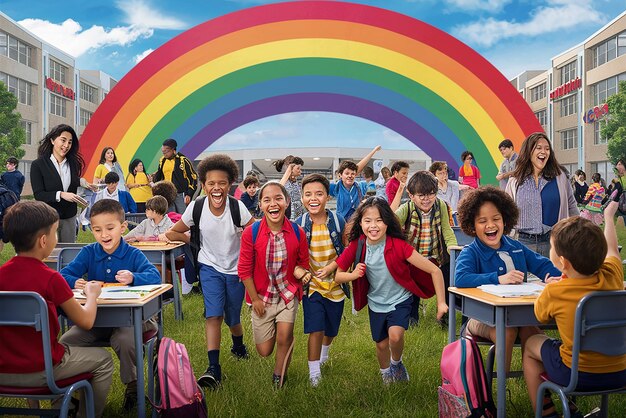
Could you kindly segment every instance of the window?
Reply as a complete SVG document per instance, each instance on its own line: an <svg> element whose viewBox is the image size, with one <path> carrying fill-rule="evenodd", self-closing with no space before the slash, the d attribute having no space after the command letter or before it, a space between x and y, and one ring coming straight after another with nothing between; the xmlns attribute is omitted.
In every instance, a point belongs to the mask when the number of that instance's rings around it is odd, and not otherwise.
<svg viewBox="0 0 626 418"><path fill-rule="evenodd" d="M602 179L603 179L608 183L615 177L614 172L614 166L608 161L603 161L599 162L591 162L591 169L592 173L596 173L596 172L600 174ZM590 178L590 176L587 177Z"/></svg>
<svg viewBox="0 0 626 418"><path fill-rule="evenodd" d="M560 69L561 71L561 84L563 84L575 79L576 77L576 66L577 62L573 60L573 62L567 64Z"/></svg>
<svg viewBox="0 0 626 418"><path fill-rule="evenodd" d="M50 113L62 117L66 117L66 100L63 98L54 94L50 93Z"/></svg>
<svg viewBox="0 0 626 418"><path fill-rule="evenodd" d="M97 104L97 94L98 90L96 88L89 85L85 83L81 82L80 85L80 99L85 100L95 104Z"/></svg>
<svg viewBox="0 0 626 418"><path fill-rule="evenodd" d="M597 145L606 144L607 142L606 138L602 138L601 133L601 129L603 125L607 122L605 121L595 121L594 124L594 145Z"/></svg>
<svg viewBox="0 0 626 418"><path fill-rule="evenodd" d="M564 98L560 102L560 116L562 117L571 115L577 112L577 94L573 94L569 96Z"/></svg>
<svg viewBox="0 0 626 418"><path fill-rule="evenodd" d="M626 32L623 32L613 37L596 46L593 50L593 64L594 68L614 59L622 55L626 54Z"/></svg>
<svg viewBox="0 0 626 418"><path fill-rule="evenodd" d="M32 52L32 47L12 36L3 32L0 32L0 55L6 56L25 65L32 66L31 56Z"/></svg>
<svg viewBox="0 0 626 418"><path fill-rule="evenodd" d="M25 131L26 132L25 139L25 144L32 144L32 122L24 120L22 120L21 123L22 127Z"/></svg>
<svg viewBox="0 0 626 418"><path fill-rule="evenodd" d="M618 89L619 82L626 80L626 73L622 73L617 76L614 76L607 79L599 82L591 86L591 93L593 97L593 102L594 106L597 106L606 103L607 98L617 93Z"/></svg>
<svg viewBox="0 0 626 418"><path fill-rule="evenodd" d="M25 105L32 105L32 84L8 74L0 72L0 80L4 83L8 90L18 98L18 102Z"/></svg>
<svg viewBox="0 0 626 418"><path fill-rule="evenodd" d="M546 97L546 83L542 83L542 84L538 86L531 89L531 102L533 102L537 101Z"/></svg>
<svg viewBox="0 0 626 418"><path fill-rule="evenodd" d="M88 123L93 114L93 113L81 108L80 111L80 125L83 126L87 126Z"/></svg>
<svg viewBox="0 0 626 418"><path fill-rule="evenodd" d="M577 133L577 129L571 129L569 130L561 131L561 142L563 150L572 149L576 149L578 146Z"/></svg>
<svg viewBox="0 0 626 418"><path fill-rule="evenodd" d="M59 82L63 84L67 83L66 82L66 70L67 68L59 63L51 59L50 60L50 77Z"/></svg>
<svg viewBox="0 0 626 418"><path fill-rule="evenodd" d="M547 125L547 117L546 110L540 110L542 111L535 112L535 116L536 116L540 124L540 125L545 126Z"/></svg>

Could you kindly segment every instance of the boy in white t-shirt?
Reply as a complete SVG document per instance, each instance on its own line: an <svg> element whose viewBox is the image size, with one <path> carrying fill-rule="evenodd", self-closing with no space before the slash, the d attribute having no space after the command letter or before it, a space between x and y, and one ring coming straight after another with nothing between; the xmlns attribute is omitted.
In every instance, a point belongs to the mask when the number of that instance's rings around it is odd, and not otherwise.
<svg viewBox="0 0 626 418"><path fill-rule="evenodd" d="M221 326L223 319L230 328L233 341L232 353L238 358L248 358L247 348L243 343L243 331L240 321L240 313L245 291L244 286L240 281L237 272L240 244L241 229L233 223L228 202L228 192L238 176L238 165L227 155L219 154L206 158L199 163L197 171L199 179L206 196L199 223L200 237L200 248L198 256L200 282L204 296L205 316L205 330L209 363L208 368L198 380L200 387L216 388L220 385L222 377L219 361L219 352L221 337ZM186 209L181 218L165 235L171 240L188 240L183 234L194 226L193 212L196 201L192 201ZM242 226L247 226L255 221L243 203L238 201Z"/></svg>

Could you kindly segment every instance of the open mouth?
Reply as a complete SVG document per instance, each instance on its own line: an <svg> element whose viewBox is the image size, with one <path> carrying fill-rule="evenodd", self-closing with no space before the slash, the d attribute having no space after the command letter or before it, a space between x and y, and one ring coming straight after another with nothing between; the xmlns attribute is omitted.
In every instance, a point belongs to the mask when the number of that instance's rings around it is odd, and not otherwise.
<svg viewBox="0 0 626 418"><path fill-rule="evenodd" d="M546 162L547 158L545 155L538 155L537 158L538 161L543 164Z"/></svg>
<svg viewBox="0 0 626 418"><path fill-rule="evenodd" d="M497 237L498 233L498 231L496 230L492 231L487 231L485 232L485 236L490 239L493 239Z"/></svg>
<svg viewBox="0 0 626 418"><path fill-rule="evenodd" d="M281 213L280 209L276 208L272 209L268 209L267 213L273 221L279 218Z"/></svg>
<svg viewBox="0 0 626 418"><path fill-rule="evenodd" d="M213 202L215 206L221 206L224 201L224 197L223 193L219 192L215 192L211 193L211 199Z"/></svg>
<svg viewBox="0 0 626 418"><path fill-rule="evenodd" d="M314 209L319 207L321 205L318 203L309 203L309 208Z"/></svg>

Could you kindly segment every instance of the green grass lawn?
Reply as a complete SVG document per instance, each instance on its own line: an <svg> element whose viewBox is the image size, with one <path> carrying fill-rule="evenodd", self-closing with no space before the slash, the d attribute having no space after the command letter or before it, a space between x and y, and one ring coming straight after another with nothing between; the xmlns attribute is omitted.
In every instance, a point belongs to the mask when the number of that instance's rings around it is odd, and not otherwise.
<svg viewBox="0 0 626 418"><path fill-rule="evenodd" d="M353 315L347 303L339 335L331 347L330 360L322 369L323 380L318 388L309 387L306 351L306 337L303 333L302 311L298 313L295 329L296 344L287 385L281 390L273 390L271 383L273 358L262 359L256 354L251 338L250 310L244 306L242 313L245 341L252 355L249 360L237 361L230 353L231 340L227 328L223 327L221 363L225 379L220 390L205 393L210 416L233 416L240 417L263 416L282 417L295 416L320 417L324 416L397 417L411 416L426 417L437 417L437 387L441 381L439 367L441 352L447 341L447 331L442 330L435 322L435 305L433 300L426 301L426 313L417 327L409 329L406 334L404 360L410 375L410 382L383 387L380 376L366 310ZM184 321L175 321L172 304L165 308L164 334L186 345L196 375L202 374L208 364L205 342L202 299L200 295L190 295L183 297ZM507 412L512 418L533 416L523 379L510 379L507 383ZM124 414L121 408L124 389L116 372L105 412L108 417L131 417L135 414ZM626 398L615 395L611 399L611 416L620 416L626 408ZM578 404L583 412L588 412L600 403L598 397L580 398ZM4 263L14 252L8 244L0 255L0 262ZM620 223L618 228L619 242L626 246L626 228ZM79 242L93 241L91 234L81 232ZM520 367L520 350L515 350L513 367ZM0 400L3 405L8 400Z"/></svg>

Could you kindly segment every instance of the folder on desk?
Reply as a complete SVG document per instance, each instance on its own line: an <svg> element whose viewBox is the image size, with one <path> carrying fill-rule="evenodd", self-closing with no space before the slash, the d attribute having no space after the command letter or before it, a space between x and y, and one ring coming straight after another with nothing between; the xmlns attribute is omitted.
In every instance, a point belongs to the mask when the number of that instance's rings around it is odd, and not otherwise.
<svg viewBox="0 0 626 418"><path fill-rule="evenodd" d="M512 297L535 296L539 295L542 291L544 286L534 283L523 283L519 284L499 285L488 284L490 285L482 285L477 287L487 293L502 297Z"/></svg>

